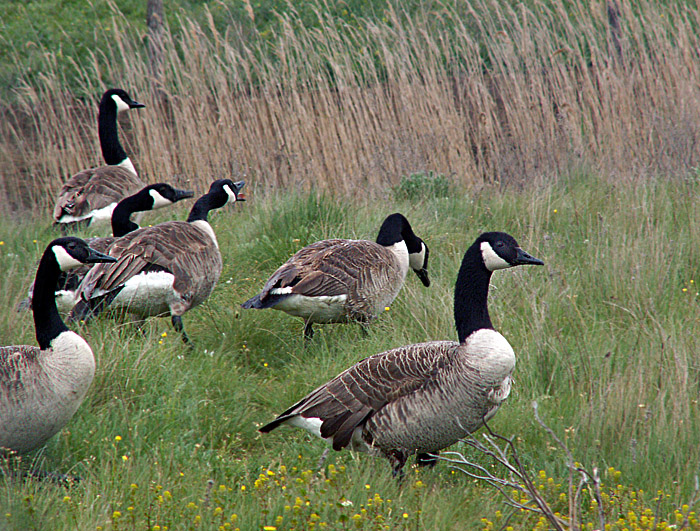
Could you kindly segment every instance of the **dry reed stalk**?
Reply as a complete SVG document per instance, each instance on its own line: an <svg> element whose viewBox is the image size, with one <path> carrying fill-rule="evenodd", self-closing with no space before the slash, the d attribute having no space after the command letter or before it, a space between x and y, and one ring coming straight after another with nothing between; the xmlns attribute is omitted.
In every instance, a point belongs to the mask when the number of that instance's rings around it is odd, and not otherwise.
<svg viewBox="0 0 700 531"><path fill-rule="evenodd" d="M403 175L426 170L447 174L464 186L482 182L520 183L551 179L583 164L617 180L649 175L681 173L699 164L700 101L700 61L691 51L699 46L695 28L700 22L697 9L682 5L675 13L650 2L618 6L612 27L605 2L579 3L566 10L561 5L541 2L513 7L494 0L478 0L470 4L442 5L411 19L397 7L387 10L384 22L361 20L342 28L318 6L319 28L302 28L292 14L280 15L278 29L274 36L244 35L238 27L224 34L216 30L211 16L205 28L182 16L180 33L163 32L162 89L154 90L146 54L136 32L114 7L111 45L76 70L88 99L67 105L66 81L51 68L13 95L20 106L0 126L0 152L8 160L3 191L12 206L46 205L66 177L82 168L100 163L94 122L95 100L105 86L122 85L150 106L137 116L122 122L126 146L139 171L151 182L182 174L201 190L213 177L245 175L258 190L293 186L352 195L360 186L380 196ZM48 67L56 60L47 52Z"/></svg>

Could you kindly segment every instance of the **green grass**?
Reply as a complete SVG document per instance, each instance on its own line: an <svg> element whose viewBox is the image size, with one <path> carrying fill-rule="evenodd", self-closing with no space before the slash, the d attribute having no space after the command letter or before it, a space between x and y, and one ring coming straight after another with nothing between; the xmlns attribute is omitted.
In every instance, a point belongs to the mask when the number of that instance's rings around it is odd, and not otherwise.
<svg viewBox="0 0 700 531"><path fill-rule="evenodd" d="M150 319L142 332L120 320L102 318L79 328L97 355L97 374L85 402L67 427L43 449L22 458L22 467L33 461L43 469L80 476L82 481L70 489L35 480L0 479L0 529L70 529L218 529L226 523L244 530L273 526L287 529L367 529L476 529L505 507L493 489L439 464L434 470L410 470L403 484L393 480L386 461L348 452L331 453L323 472L312 475L325 444L296 429L282 428L263 436L256 429L321 383L367 355L412 342L456 338L452 317L452 292L458 265L466 248L482 230L503 230L513 234L525 250L545 261L545 268L519 268L494 274L490 299L493 322L512 344L518 358L514 391L491 423L495 430L515 440L527 466L559 479L566 476L565 456L532 418L531 400L539 401L541 415L585 466L614 467L622 472L620 482L645 492L647 506L656 509L652 499L660 488L669 495L658 509L668 516L691 497L700 459L699 379L700 277L699 177L619 183L581 174L543 188L452 190L450 196L416 200L354 201L281 192L248 200L210 216L224 257L224 273L211 299L182 318L195 348L185 349L167 319ZM302 245L327 237L375 238L382 219L393 211L402 211L431 249L431 288L424 288L412 274L389 311L363 335L356 325L320 325L310 345L302 339L302 322L278 311L241 311L239 304L256 293L273 270ZM0 344L35 342L31 317L11 310L24 295L36 260L53 236L46 216L36 220L3 220L0 292ZM185 215L188 206L148 215L143 224ZM510 523L518 529L525 517L517 513Z"/></svg>

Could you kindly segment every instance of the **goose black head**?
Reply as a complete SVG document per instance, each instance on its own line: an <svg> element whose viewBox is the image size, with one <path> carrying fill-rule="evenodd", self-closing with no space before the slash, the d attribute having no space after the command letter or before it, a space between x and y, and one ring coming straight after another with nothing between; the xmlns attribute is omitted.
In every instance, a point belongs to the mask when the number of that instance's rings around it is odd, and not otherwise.
<svg viewBox="0 0 700 531"><path fill-rule="evenodd" d="M124 90L119 88L114 88L106 91L103 95L101 104L105 104L111 100L116 106L117 111L122 111L135 108L142 108L146 105L132 99L128 93Z"/></svg>
<svg viewBox="0 0 700 531"><path fill-rule="evenodd" d="M51 250L59 267L63 272L80 266L86 264L108 262L116 262L116 258L107 255L90 248L84 240L74 237L64 237L53 240L47 247L47 251Z"/></svg>
<svg viewBox="0 0 700 531"><path fill-rule="evenodd" d="M409 222L401 213L395 213L388 216L384 221L380 229L376 242L381 245L386 246L390 246L401 241L405 242L409 255L409 265L426 287L430 285L430 281L427 268L429 251L422 239L415 235Z"/></svg>
<svg viewBox="0 0 700 531"><path fill-rule="evenodd" d="M208 194L215 198L217 203L221 202L218 208L225 205L228 201L233 202L245 200L245 198L241 191L245 184L243 180L234 182L230 179L220 179L213 182L210 186Z"/></svg>
<svg viewBox="0 0 700 531"><path fill-rule="evenodd" d="M520 265L544 265L543 261L532 256L520 248L516 240L508 234L503 232L488 232L480 235L477 239L475 243L479 247L484 267L491 272Z"/></svg>
<svg viewBox="0 0 700 531"><path fill-rule="evenodd" d="M157 183L146 187L139 192L144 201L148 201L150 205L148 209L156 209L169 206L181 200L193 197L194 193L193 191L177 189L166 183Z"/></svg>

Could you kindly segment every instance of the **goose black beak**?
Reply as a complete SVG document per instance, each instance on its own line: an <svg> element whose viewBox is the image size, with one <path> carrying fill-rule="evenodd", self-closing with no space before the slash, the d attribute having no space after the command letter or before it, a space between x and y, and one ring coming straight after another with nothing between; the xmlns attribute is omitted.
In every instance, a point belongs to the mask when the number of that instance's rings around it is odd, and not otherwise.
<svg viewBox="0 0 700 531"><path fill-rule="evenodd" d="M240 190L245 186L245 181L241 180L234 183L236 198L237 201L246 201L245 193L244 195Z"/></svg>
<svg viewBox="0 0 700 531"><path fill-rule="evenodd" d="M129 107L132 108L145 108L146 106L145 104L132 100L133 101L129 102Z"/></svg>
<svg viewBox="0 0 700 531"><path fill-rule="evenodd" d="M175 189L175 196L174 201L177 202L184 199L190 198L194 196L194 192L192 191Z"/></svg>
<svg viewBox="0 0 700 531"><path fill-rule="evenodd" d="M414 271L421 281L425 287L429 287L430 285L430 280L428 272L428 270L424 268L423 268L419 270L414 270Z"/></svg>
<svg viewBox="0 0 700 531"><path fill-rule="evenodd" d="M84 263L110 263L118 261L116 258L102 253L89 247L88 248L89 253Z"/></svg>
<svg viewBox="0 0 700 531"><path fill-rule="evenodd" d="M532 256L520 248L517 248L517 254L513 263L513 265L544 265L543 261Z"/></svg>

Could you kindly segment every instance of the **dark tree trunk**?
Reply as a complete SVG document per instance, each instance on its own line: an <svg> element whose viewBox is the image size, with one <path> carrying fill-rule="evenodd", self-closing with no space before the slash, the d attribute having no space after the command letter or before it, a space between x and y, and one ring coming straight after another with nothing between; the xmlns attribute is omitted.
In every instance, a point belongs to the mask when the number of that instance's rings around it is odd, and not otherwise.
<svg viewBox="0 0 700 531"><path fill-rule="evenodd" d="M148 48L149 62L151 73L151 82L158 100L162 103L165 97L163 85L163 38L165 22L163 4L163 0L147 0Z"/></svg>

